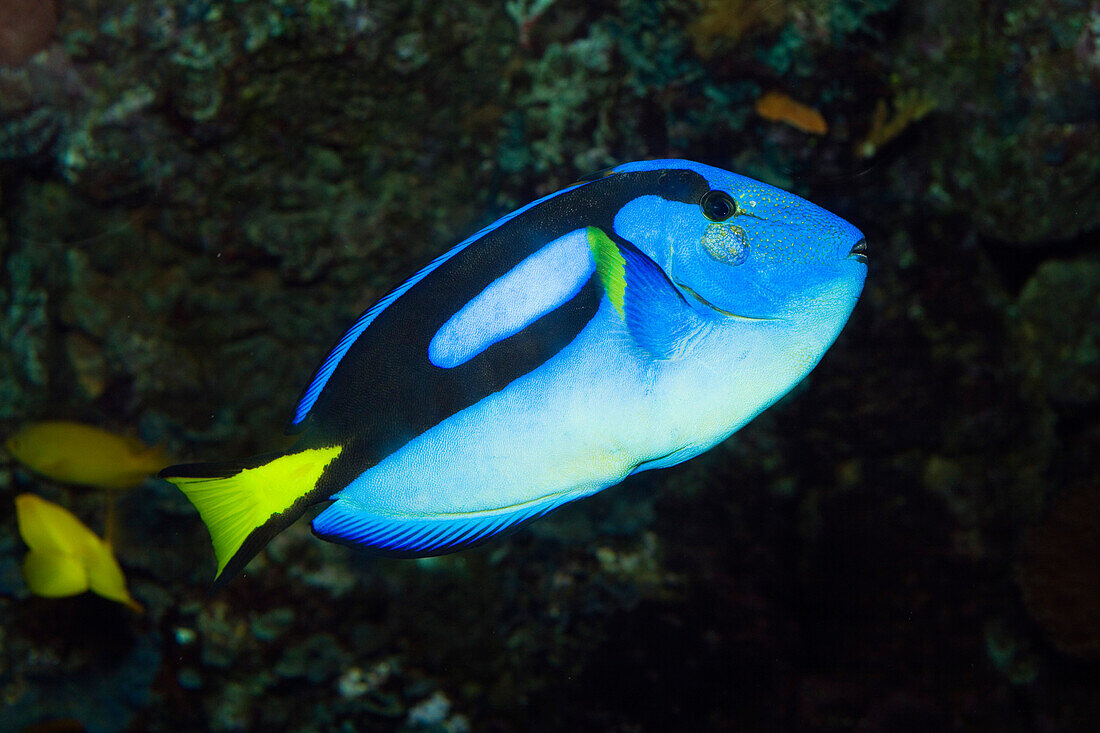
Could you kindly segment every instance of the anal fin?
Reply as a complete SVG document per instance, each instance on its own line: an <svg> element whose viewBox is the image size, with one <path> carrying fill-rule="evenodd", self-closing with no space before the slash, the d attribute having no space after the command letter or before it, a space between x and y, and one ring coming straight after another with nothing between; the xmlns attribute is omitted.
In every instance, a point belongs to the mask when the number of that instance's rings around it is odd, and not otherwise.
<svg viewBox="0 0 1100 733"><path fill-rule="evenodd" d="M375 513L337 496L333 504L320 513L312 522L313 531L323 539L357 547L381 555L397 557L422 557L452 553L477 545L497 535L514 531L523 525L546 514L576 497L565 495L543 499L518 506L484 512L429 515L391 515Z"/></svg>

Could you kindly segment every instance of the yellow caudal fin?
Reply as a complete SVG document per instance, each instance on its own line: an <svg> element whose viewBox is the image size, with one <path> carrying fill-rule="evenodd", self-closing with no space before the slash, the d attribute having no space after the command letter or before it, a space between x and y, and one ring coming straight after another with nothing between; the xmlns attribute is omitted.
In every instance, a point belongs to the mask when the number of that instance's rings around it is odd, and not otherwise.
<svg viewBox="0 0 1100 733"><path fill-rule="evenodd" d="M341 452L342 445L323 448L313 448L286 454L273 454L242 462L179 465L166 468L158 475L180 488L194 505L209 530L218 564L215 586L221 585L238 572L273 537L300 517L308 506L328 497L316 496L314 490L325 469Z"/></svg>

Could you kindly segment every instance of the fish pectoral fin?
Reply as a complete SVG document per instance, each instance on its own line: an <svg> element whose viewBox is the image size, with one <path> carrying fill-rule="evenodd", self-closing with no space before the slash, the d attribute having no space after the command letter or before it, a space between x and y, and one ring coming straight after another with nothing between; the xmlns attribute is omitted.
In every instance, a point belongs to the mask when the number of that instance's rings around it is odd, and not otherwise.
<svg viewBox="0 0 1100 733"><path fill-rule="evenodd" d="M656 359L670 359L679 355L690 336L699 330L701 320L658 264L632 244L620 238L613 239L599 228L587 227L587 237L596 263L597 271L609 300L624 322L635 343Z"/></svg>
<svg viewBox="0 0 1100 733"><path fill-rule="evenodd" d="M376 513L338 495L334 502L311 521L314 533L322 539L356 547L379 555L412 558L448 554L469 548L502 533L509 533L538 518L576 497L572 495L559 495L516 506L482 512L427 515L392 515Z"/></svg>

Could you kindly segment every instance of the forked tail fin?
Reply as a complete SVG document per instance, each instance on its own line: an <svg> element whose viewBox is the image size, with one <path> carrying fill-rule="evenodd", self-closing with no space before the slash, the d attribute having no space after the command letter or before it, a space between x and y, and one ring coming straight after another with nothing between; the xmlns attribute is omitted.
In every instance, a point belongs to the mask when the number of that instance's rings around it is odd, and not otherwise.
<svg viewBox="0 0 1100 733"><path fill-rule="evenodd" d="M290 453L275 453L235 462L186 464L167 467L157 475L181 489L197 509L210 534L218 564L214 587L219 587L237 574L268 541L299 518L308 506L328 498L317 494L315 488L326 467L343 450L341 445L322 448L312 448Z"/></svg>

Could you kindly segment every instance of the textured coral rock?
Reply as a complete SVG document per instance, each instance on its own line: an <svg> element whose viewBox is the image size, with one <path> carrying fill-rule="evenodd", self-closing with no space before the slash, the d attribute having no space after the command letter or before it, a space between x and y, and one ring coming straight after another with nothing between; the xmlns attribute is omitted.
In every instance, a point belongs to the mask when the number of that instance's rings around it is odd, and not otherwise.
<svg viewBox="0 0 1100 733"><path fill-rule="evenodd" d="M1029 611L1057 647L1065 653L1088 658L1100 658L1100 577L1096 572L1096 561L1100 554L1100 484L1071 490L1057 500L1045 521L1027 535L1023 546L1019 577L1025 603Z"/></svg>
<svg viewBox="0 0 1100 733"><path fill-rule="evenodd" d="M56 28L58 19L57 5L55 0L4 0L0 5L0 65L18 65L42 49L50 42Z"/></svg>

